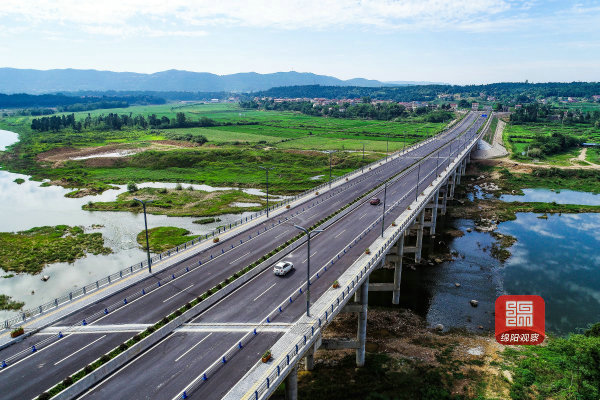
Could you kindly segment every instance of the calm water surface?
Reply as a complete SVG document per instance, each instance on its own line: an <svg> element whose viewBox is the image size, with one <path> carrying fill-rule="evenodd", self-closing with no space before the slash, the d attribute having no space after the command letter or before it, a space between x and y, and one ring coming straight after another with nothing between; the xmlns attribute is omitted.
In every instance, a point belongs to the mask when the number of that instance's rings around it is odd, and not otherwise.
<svg viewBox="0 0 600 400"><path fill-rule="evenodd" d="M41 182L29 181L29 176L11 173L0 169L0 231L4 232L25 230L39 226L64 224L83 227L86 232L101 232L105 240L105 245L114 251L109 255L89 255L72 263L57 263L46 266L40 275L19 274L11 278L0 278L0 294L10 295L13 299L25 302L25 307L32 307L53 299L80 285L84 285L136 263L145 258L145 254L139 247L136 241L136 236L144 227L143 214L124 212L95 212L85 211L80 208L89 201L112 201L121 193L126 190L125 185L118 185L118 189L105 191L102 195L84 197L76 199L63 197L71 190L56 186L40 187ZM184 228L195 234L206 234L217 226L232 223L253 213L246 212L241 214L230 214L219 216L222 221L204 225L195 224L191 222L197 218L148 215L148 227L173 226ZM18 140L16 133L0 130L0 150ZM231 189L200 185L182 184L185 189L191 186L198 190L210 191ZM178 184L149 182L137 185L140 187L162 187L173 188ZM245 192L258 195L265 195L262 191L255 189L244 189ZM13 313L5 311L0 311L0 320ZM50 275L50 280L46 282L41 281L41 275ZM26 181L19 185L13 181L18 177ZM0 269L0 276L9 274ZM91 225L100 225L103 227L94 229Z"/></svg>
<svg viewBox="0 0 600 400"><path fill-rule="evenodd" d="M472 220L456 220L449 223L466 234L462 237L453 239L449 247L461 255L456 260L432 267L421 267L414 271L406 268L402 278L407 278L407 287L403 284L405 304L425 316L431 325L441 323L447 327L464 327L477 330L480 325L486 330L494 331L493 315L495 298L503 294L533 294L542 296L546 304L546 330L554 333L563 334L586 328L588 324L600 321L600 213L548 215L548 219L539 219L540 214L530 213L517 213L517 220L500 223L497 233L513 235L518 240L510 249L512 256L503 264L489 255L490 247L494 240L490 234L475 231L467 232L467 228L475 228ZM565 195L568 199L579 198L586 200L599 198L587 193L556 193L548 191L544 200L540 200L539 194L533 194L530 201L560 201ZM475 309L468 304L470 299L479 300L479 306ZM457 288L455 282L461 283L461 287Z"/></svg>

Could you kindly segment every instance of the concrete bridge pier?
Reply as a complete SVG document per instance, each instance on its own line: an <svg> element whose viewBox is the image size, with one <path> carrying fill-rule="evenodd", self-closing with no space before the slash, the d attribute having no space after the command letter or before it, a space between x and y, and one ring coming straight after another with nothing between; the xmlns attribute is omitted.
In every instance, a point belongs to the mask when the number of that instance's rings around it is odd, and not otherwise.
<svg viewBox="0 0 600 400"><path fill-rule="evenodd" d="M417 237L415 253L415 263L419 263L421 260L422 245L423 241L424 223L425 212L424 209L418 216L419 220L417 224Z"/></svg>
<svg viewBox="0 0 600 400"><path fill-rule="evenodd" d="M396 244L392 247L390 252L386 256L386 262L389 262L394 268L393 294L392 301L393 304L399 304L400 294L400 290L403 258L404 252L404 247L405 233L402 233Z"/></svg>
<svg viewBox="0 0 600 400"><path fill-rule="evenodd" d="M447 210L448 191L448 187L447 186L445 187L440 188L440 192L442 193L442 204L441 215L445 215Z"/></svg>
<svg viewBox="0 0 600 400"><path fill-rule="evenodd" d="M363 367L365 363L365 355L367 320L368 301L369 281L368 275L364 282L361 286L360 291L360 302L361 308L358 314L357 346L356 353L356 365L359 367Z"/></svg>
<svg viewBox="0 0 600 400"><path fill-rule="evenodd" d="M429 220L423 224L424 226L429 228L429 235L435 235L436 230L437 216L439 205L439 191L436 191L430 203L426 204L426 208L429 212Z"/></svg>
<svg viewBox="0 0 600 400"><path fill-rule="evenodd" d="M288 375L285 380L285 400L298 400L298 382L297 375L298 370L297 368L297 364L293 366L293 367Z"/></svg>
<svg viewBox="0 0 600 400"><path fill-rule="evenodd" d="M455 170L449 179L449 199L452 200L454 199L454 194L456 183L456 177L457 175L456 170Z"/></svg>

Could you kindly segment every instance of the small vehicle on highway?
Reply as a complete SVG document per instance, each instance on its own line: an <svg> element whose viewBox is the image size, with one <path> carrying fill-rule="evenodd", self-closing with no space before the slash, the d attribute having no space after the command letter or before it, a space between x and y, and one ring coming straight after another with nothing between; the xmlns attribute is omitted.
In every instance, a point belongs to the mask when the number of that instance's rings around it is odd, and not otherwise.
<svg viewBox="0 0 600 400"><path fill-rule="evenodd" d="M292 263L288 261L281 261L276 264L275 265L273 270L275 275L283 276L285 275L293 269L294 269L294 267Z"/></svg>
<svg viewBox="0 0 600 400"><path fill-rule="evenodd" d="M379 205L381 201L379 198L375 197L373 197L372 199L371 197L370 204L373 205Z"/></svg>

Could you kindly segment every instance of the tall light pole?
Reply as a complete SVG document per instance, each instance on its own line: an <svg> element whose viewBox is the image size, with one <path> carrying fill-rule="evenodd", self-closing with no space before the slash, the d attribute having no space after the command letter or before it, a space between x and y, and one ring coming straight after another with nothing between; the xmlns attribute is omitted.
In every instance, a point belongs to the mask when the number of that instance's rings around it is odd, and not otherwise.
<svg viewBox="0 0 600 400"><path fill-rule="evenodd" d="M389 146L389 132L387 133L386 146L386 161L388 160Z"/></svg>
<svg viewBox="0 0 600 400"><path fill-rule="evenodd" d="M145 228L146 244L148 268L149 273L151 273L152 272L151 267L151 260L149 248L149 244L148 229L147 225L146 208L146 204L150 203L153 201L151 200L146 200L146 201L138 199L139 198L134 198L134 200L142 204L143 208L144 218Z"/></svg>
<svg viewBox="0 0 600 400"><path fill-rule="evenodd" d="M268 193L269 185L268 181L269 182L268 178L269 174L269 170L271 170L275 168L273 167L269 168L260 166L258 167L266 171L266 189L267 207L267 219L269 216L269 191Z"/></svg>
<svg viewBox="0 0 600 400"><path fill-rule="evenodd" d="M329 156L329 186L331 189L332 171L332 153L334 153L337 151L333 150L328 150L327 152Z"/></svg>
<svg viewBox="0 0 600 400"><path fill-rule="evenodd" d="M307 279L306 296L307 294L306 301L306 313L307 317L310 317L310 284L311 286L310 279L310 245L311 233L316 233L323 232L323 230L318 229L311 232L305 228L294 224L294 227L305 232L307 236L307 247L308 251L307 260Z"/></svg>
<svg viewBox="0 0 600 400"><path fill-rule="evenodd" d="M386 206L387 188L387 181L385 181L381 179L379 179L380 182L384 182L384 198L383 202L382 219L382 224L381 235L383 238L384 234L384 226L385 210Z"/></svg>

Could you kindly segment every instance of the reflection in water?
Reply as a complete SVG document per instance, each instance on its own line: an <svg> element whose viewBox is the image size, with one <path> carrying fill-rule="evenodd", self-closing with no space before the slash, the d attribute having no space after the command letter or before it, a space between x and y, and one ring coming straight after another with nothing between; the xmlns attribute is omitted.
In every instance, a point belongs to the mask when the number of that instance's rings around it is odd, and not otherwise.
<svg viewBox="0 0 600 400"><path fill-rule="evenodd" d="M600 321L600 214L576 214L550 215L547 220L538 219L536 214L528 213L519 213L516 220L501 224L500 231L516 236L518 240L511 250L513 255L506 263L504 271L504 284L507 294L537 294L544 298L546 305L546 329L558 333L566 333L579 328L585 328L588 324Z"/></svg>
<svg viewBox="0 0 600 400"><path fill-rule="evenodd" d="M512 255L503 265L489 255L489 249L494 240L490 234L475 231L467 232L467 228L474 228L471 220L455 220L450 224L466 234L462 237L453 239L449 247L464 256L437 266L419 266L414 270L405 267L403 271L401 304L426 317L430 326L440 323L447 327L465 327L476 330L480 325L486 330L494 331L494 301L501 294L531 294L543 296L546 304L546 331L558 334L566 334L600 320L600 214L575 214L549 215L547 220L538 218L539 214L529 213L517 213L517 220L500 223L498 233L515 236L518 240L510 249ZM391 293L374 293L373 300L379 305L390 305ZM480 301L477 308L470 307L471 298ZM460 288L455 287L455 283L460 283Z"/></svg>
<svg viewBox="0 0 600 400"><path fill-rule="evenodd" d="M524 195L502 195L499 199L508 202L555 202L559 204L597 205L600 205L600 195L591 193L566 190L561 190L557 192L546 189L522 189Z"/></svg>

